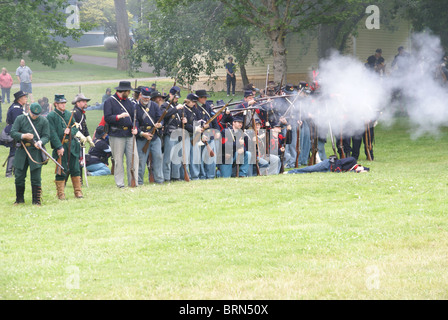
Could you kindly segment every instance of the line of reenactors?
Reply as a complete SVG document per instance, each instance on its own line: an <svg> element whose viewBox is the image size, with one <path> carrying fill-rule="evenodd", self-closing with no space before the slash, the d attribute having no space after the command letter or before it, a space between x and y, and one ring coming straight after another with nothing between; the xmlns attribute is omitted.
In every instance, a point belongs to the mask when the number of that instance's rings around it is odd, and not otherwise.
<svg viewBox="0 0 448 320"><path fill-rule="evenodd" d="M27 95L20 91L15 94L15 100L9 109L7 119L10 134L14 141L8 161L8 169L15 167L16 204L24 203L24 195L26 171L30 166L33 204L41 205L41 168L45 161L44 145L50 141L53 152L49 158L56 163L55 182L58 200L65 200L65 185L71 176L75 197L82 198L82 167L86 167L85 147L87 142L93 151L98 139L107 140L112 162L112 173L117 187L124 188L126 179L129 187L144 185L146 168L149 182L159 184L184 180L192 180L279 174L285 169L314 164L326 158L324 147L329 130L317 130L317 122L309 108L302 108L302 104L312 104L313 96L318 94L318 88L302 81L297 86L289 85L282 87L270 82L262 92L252 84L245 87L243 101L226 103L222 100L214 104L206 90L199 90L189 93L181 105L181 88L174 85L167 95L148 87L132 88L129 81L121 81L115 92L104 104L104 116L96 132L100 135L93 141L86 124L85 109L89 99L79 93L72 102L74 106L72 112L66 109L67 101L63 95L55 95L54 108L46 117L40 116L42 109L38 103L30 104L29 113L23 113ZM365 144L369 145L373 139L373 125L367 135L352 137L342 136L337 151L340 157L355 155L361 139L366 138ZM368 154L373 160L373 152L370 147ZM353 138L354 152L349 140ZM103 163L108 163L106 154Z"/></svg>

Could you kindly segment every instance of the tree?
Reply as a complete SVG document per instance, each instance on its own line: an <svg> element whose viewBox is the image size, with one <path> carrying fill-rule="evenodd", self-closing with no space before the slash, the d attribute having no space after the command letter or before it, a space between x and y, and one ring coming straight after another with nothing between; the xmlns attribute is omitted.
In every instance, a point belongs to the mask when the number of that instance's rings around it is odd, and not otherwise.
<svg viewBox="0 0 448 320"><path fill-rule="evenodd" d="M117 69L125 71L129 70L130 65L129 62L128 55L130 51L130 45L129 26L128 15L126 7L126 0L114 0L115 4L117 27L118 54L117 61Z"/></svg>
<svg viewBox="0 0 448 320"><path fill-rule="evenodd" d="M342 4L352 2L353 0L346 1L338 0L303 0L299 1L289 0L219 0L223 3L234 13L233 18L235 25L243 21L247 24L254 26L267 37L272 48L273 55L274 81L278 83L282 82L287 72L286 54L287 56L285 41L287 35L293 32L302 33L306 31L311 30L321 24L327 24L346 18L346 12L338 10Z"/></svg>
<svg viewBox="0 0 448 320"><path fill-rule="evenodd" d="M105 36L112 36L116 39L118 39L116 13L115 8L115 4L114 0L104 0L100 1L96 0L83 0L80 7L80 13L84 21L86 21L90 23L96 27L104 28L104 32ZM133 15L130 13L128 13L128 20L132 21ZM134 5L134 1L128 4L129 8L130 4Z"/></svg>
<svg viewBox="0 0 448 320"><path fill-rule="evenodd" d="M55 68L57 64L70 60L71 57L65 41L56 40L56 37L65 38L71 37L77 41L83 33L92 27L80 20L80 29L69 29L68 24L69 15L64 11L68 6L67 0L24 0L20 1L12 0L2 0L0 3L0 57L10 60L16 58L21 58L26 55L31 61L39 61L45 65Z"/></svg>
<svg viewBox="0 0 448 320"><path fill-rule="evenodd" d="M408 0L406 2L404 16L411 21L415 31L423 31L429 28L432 32L440 37L442 45L446 48L448 47L448 21L445 15L448 9L448 2L437 0ZM402 7L402 1L398 0L395 0L395 7L397 11Z"/></svg>
<svg viewBox="0 0 448 320"><path fill-rule="evenodd" d="M105 36L114 36L117 40L117 25L116 18L115 5L114 0L104 0L100 1L94 0L83 0L80 10L80 13L85 21L92 23L96 27L100 27L104 28L104 32Z"/></svg>
<svg viewBox="0 0 448 320"><path fill-rule="evenodd" d="M241 74L245 75L245 65L250 61L257 59L257 54L250 53L252 46L251 40L254 35L251 28L244 28L225 25L225 18L230 13L219 1L209 0L186 2L173 2L169 0L150 1L147 5L150 9L145 18L151 22L149 31L147 25L143 24L135 30L136 47L132 54L135 69L146 58L154 68L154 73L159 74L163 71L174 78L181 84L192 84L196 82L200 73L204 73L210 76L209 81L213 81L213 75L216 68L223 67L223 61L227 54L233 55L240 68ZM182 18L179 20L179 12L182 12Z"/></svg>

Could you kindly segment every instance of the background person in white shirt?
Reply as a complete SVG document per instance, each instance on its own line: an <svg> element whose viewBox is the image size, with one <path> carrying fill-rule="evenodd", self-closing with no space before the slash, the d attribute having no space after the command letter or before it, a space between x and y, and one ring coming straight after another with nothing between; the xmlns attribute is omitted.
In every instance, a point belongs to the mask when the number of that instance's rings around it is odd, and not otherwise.
<svg viewBox="0 0 448 320"><path fill-rule="evenodd" d="M16 71L16 75L20 84L20 90L28 94L30 101L32 102L34 101L32 97L32 71L29 67L25 65L25 60L22 59L20 62L20 66L18 67Z"/></svg>

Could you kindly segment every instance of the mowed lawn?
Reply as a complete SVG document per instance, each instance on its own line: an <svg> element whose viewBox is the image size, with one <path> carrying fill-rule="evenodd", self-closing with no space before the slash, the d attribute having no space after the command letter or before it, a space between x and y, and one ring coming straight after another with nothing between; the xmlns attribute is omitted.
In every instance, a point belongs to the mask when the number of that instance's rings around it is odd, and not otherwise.
<svg viewBox="0 0 448 320"><path fill-rule="evenodd" d="M43 171L43 207L31 206L31 189L28 176L25 198L26 204L16 207L12 205L15 199L14 180L4 178L4 167L0 177L0 299L448 299L448 220L447 216L448 176L447 166L448 146L448 131L445 127L439 137L425 136L415 140L410 139L411 127L403 117L392 127L376 126L375 162L368 163L363 154L359 162L371 168L370 173L320 173L172 183L160 186L149 185L147 175L144 187L117 189L112 176L88 178L89 187L84 189L84 199L74 199L72 184L68 182L66 189L67 201L57 201L54 180L54 163L47 164ZM98 111L87 112L92 133L102 114ZM7 149L0 146L1 163L7 158ZM327 143L327 156L332 146Z"/></svg>
<svg viewBox="0 0 448 320"><path fill-rule="evenodd" d="M114 68L103 66L79 62L75 62L60 64L59 63L55 69L44 65L39 62L29 60L25 57L26 65L30 67L33 73L33 84L57 83L70 82L103 80L106 79L126 79L131 78L126 71L119 71ZM0 68L5 67L12 77L14 85L18 85L19 83L16 74L15 76L16 70L20 63L20 59L10 60L0 59ZM142 78L154 77L154 74L143 72L135 72L134 77ZM33 96L35 93L35 87L33 87ZM15 92L13 88L11 95Z"/></svg>

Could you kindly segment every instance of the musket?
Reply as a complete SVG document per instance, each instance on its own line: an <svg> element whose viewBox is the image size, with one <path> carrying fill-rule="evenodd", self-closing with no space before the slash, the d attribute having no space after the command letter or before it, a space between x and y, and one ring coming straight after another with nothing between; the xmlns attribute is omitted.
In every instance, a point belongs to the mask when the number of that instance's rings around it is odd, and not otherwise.
<svg viewBox="0 0 448 320"><path fill-rule="evenodd" d="M9 158L9 154L2 166L2 167L6 167L5 166Z"/></svg>
<svg viewBox="0 0 448 320"><path fill-rule="evenodd" d="M230 99L228 103L221 107L220 108L215 114L206 121L204 125L208 125L213 121L227 108L229 104L233 99L234 98ZM199 133L198 135L194 136L192 143L194 145L197 143L200 138L200 137Z"/></svg>
<svg viewBox="0 0 448 320"><path fill-rule="evenodd" d="M57 166L55 170L55 173L58 175L62 175L62 172L61 172L59 167L62 167L62 158L63 157L59 156L57 161L60 166ZM71 129L70 125L73 118L75 109L73 108L71 116L66 128L70 128L69 141L69 145L71 145ZM64 133L62 141L61 142L63 146L66 137L66 133ZM69 165L69 163L67 160L67 164ZM69 160L69 153L68 155L67 154Z"/></svg>
<svg viewBox="0 0 448 320"><path fill-rule="evenodd" d="M268 64L267 71L266 81L264 94L267 95L268 80L269 76L269 66Z"/></svg>
<svg viewBox="0 0 448 320"><path fill-rule="evenodd" d="M283 81L284 79L283 74L282 76L279 88L276 93L278 94L282 89Z"/></svg>
<svg viewBox="0 0 448 320"><path fill-rule="evenodd" d="M44 154L58 166L62 172L63 173L64 173L64 169L63 166L58 163L47 151L43 148L38 147L37 149L41 150ZM33 162L37 163L34 159L33 160L30 154L29 154L27 149L22 140L21 143L23 147L26 151L30 158Z"/></svg>
<svg viewBox="0 0 448 320"><path fill-rule="evenodd" d="M254 101L259 102L257 101L262 101L272 99L284 98L288 97L297 96L295 95L279 95L277 96L273 96L265 97L254 99ZM230 103L226 106L230 107L228 106L238 105L244 103L241 101L236 101L238 102ZM222 107L220 107L214 107L211 109L218 109ZM231 109L234 110L236 109Z"/></svg>
<svg viewBox="0 0 448 320"><path fill-rule="evenodd" d="M283 174L284 170L284 157L285 151L282 151L281 155L280 159L281 157L281 165L280 169L279 174Z"/></svg>
<svg viewBox="0 0 448 320"><path fill-rule="evenodd" d="M285 98L288 103L290 103L290 105L286 111L282 116L282 117L286 117L286 114L291 110L294 105L295 102L299 96L299 95L303 89L303 87L300 92L296 96L293 101L292 103L288 98Z"/></svg>
<svg viewBox="0 0 448 320"><path fill-rule="evenodd" d="M155 181L153 172L152 167L152 153L150 152L148 157L147 164L149 175L149 181L150 183L154 183Z"/></svg>
<svg viewBox="0 0 448 320"><path fill-rule="evenodd" d="M365 141L365 147L368 161L372 161L371 154L371 149L370 132L370 128L369 123L366 123Z"/></svg>
<svg viewBox="0 0 448 320"><path fill-rule="evenodd" d="M258 132L256 125L255 120L255 118L253 116L252 121L252 123L254 131L255 131L256 143L256 149L257 147L256 153L261 151L259 149ZM256 161L256 165L257 175L259 176L261 175L259 165L257 154L255 154Z"/></svg>
<svg viewBox="0 0 448 320"><path fill-rule="evenodd" d="M240 162L241 155L238 154L238 150L237 149L236 162L236 177L239 177L239 160ZM245 126L246 112L244 108L243 113L243 125L241 129L243 133L245 133L244 124ZM244 147L244 143L243 145L243 151L242 155L244 160L244 152L245 154Z"/></svg>
<svg viewBox="0 0 448 320"><path fill-rule="evenodd" d="M185 136L184 138L185 125L183 121L184 115L184 111L185 105L182 109L182 162L184 163L182 163L184 171L184 180L188 182L190 181L189 175L187 170L185 162L186 162L185 145Z"/></svg>
<svg viewBox="0 0 448 320"><path fill-rule="evenodd" d="M86 187L89 187L88 183L87 174L87 170L85 150L85 146L82 147L83 156L84 172L84 178L86 183Z"/></svg>
<svg viewBox="0 0 448 320"><path fill-rule="evenodd" d="M315 165L316 163L316 157L318 146L317 127L317 125L313 123L312 125L313 127L312 129L314 132L312 151L312 154L309 160L308 166L309 165Z"/></svg>
<svg viewBox="0 0 448 320"><path fill-rule="evenodd" d="M337 156L337 153L334 140L334 136L333 135L330 120L328 123L329 127L329 131L332 147L333 151L335 156Z"/></svg>
<svg viewBox="0 0 448 320"><path fill-rule="evenodd" d="M155 125L154 126L151 132L152 137L151 138L147 140L142 150L146 155L146 153L147 151L150 143L157 129ZM171 101L169 105L166 108L164 112L163 112L161 116L156 123L157 124L161 123L161 122L164 118L165 117L169 107L171 105L172 101Z"/></svg>
<svg viewBox="0 0 448 320"><path fill-rule="evenodd" d="M251 110L255 110L259 109L259 105L258 107L251 107L240 109L232 109L228 111L234 114L231 115L235 115L245 112L243 111ZM233 113L234 112L236 113Z"/></svg>
<svg viewBox="0 0 448 320"><path fill-rule="evenodd" d="M208 120L207 120L205 124L209 124L217 118L230 104L231 106L230 102L234 99L230 99L228 102L228 103L221 107L216 107L212 109L216 109L219 108L219 110ZM239 104L242 102L237 102L234 104Z"/></svg>
<svg viewBox="0 0 448 320"><path fill-rule="evenodd" d="M295 168L298 168L298 162L301 151L300 146L300 126L302 126L298 123L297 129L297 133L296 150L296 155L295 164ZM301 113L301 102L299 102L299 121L302 122Z"/></svg>
<svg viewBox="0 0 448 320"><path fill-rule="evenodd" d="M299 124L297 128L297 132L296 149L296 155L295 164L295 168L298 168L298 161L300 154L300 126Z"/></svg>
<svg viewBox="0 0 448 320"><path fill-rule="evenodd" d="M343 160L346 157L345 154L344 150L343 141L342 131L341 129L340 141L341 157Z"/></svg>
<svg viewBox="0 0 448 320"><path fill-rule="evenodd" d="M133 150L132 153L132 161L130 170L131 174L131 187L136 187L135 171L134 164L135 151L136 135L133 135L133 142L132 146ZM134 110L134 114L133 125L133 129L135 129L136 125L136 113L137 109L135 107Z"/></svg>

